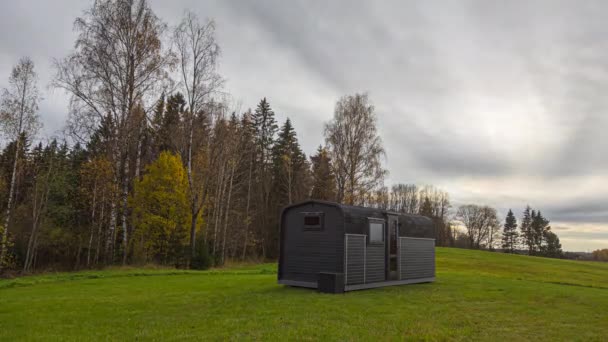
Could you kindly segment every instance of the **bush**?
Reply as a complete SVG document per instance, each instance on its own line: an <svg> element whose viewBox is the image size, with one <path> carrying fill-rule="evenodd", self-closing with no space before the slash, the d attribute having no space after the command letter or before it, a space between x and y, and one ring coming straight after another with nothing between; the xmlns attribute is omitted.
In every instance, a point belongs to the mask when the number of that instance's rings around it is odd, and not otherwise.
<svg viewBox="0 0 608 342"><path fill-rule="evenodd" d="M213 264L213 259L209 252L208 246L204 240L201 233L196 241L195 255L193 255L190 267L192 269L202 270L207 269Z"/></svg>

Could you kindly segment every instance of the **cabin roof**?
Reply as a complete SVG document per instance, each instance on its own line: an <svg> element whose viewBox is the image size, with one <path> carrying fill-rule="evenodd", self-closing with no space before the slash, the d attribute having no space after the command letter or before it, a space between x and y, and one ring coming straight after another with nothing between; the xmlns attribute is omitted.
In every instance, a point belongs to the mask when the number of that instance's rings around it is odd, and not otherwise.
<svg viewBox="0 0 608 342"><path fill-rule="evenodd" d="M354 214L360 216L366 216L370 217L377 213L385 214L389 214L401 216L406 216L412 219L415 223L420 224L424 224L429 222L431 220L427 217L421 215L397 212L383 209L349 205L341 204L339 203L321 200L306 200L301 202L295 203L284 208L284 211L304 205L309 204L319 204L336 207L343 211L343 213L348 214Z"/></svg>

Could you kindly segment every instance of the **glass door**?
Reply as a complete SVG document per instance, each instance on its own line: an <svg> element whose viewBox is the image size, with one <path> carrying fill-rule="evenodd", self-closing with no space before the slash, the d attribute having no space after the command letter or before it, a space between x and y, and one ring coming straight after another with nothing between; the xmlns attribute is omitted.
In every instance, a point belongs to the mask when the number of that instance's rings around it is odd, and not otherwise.
<svg viewBox="0 0 608 342"><path fill-rule="evenodd" d="M398 273L399 275L398 264L398 238L399 234L398 229L398 217L393 215L389 215L388 220L388 230L387 228L388 239L386 255L387 255L387 265L386 280L399 280Z"/></svg>

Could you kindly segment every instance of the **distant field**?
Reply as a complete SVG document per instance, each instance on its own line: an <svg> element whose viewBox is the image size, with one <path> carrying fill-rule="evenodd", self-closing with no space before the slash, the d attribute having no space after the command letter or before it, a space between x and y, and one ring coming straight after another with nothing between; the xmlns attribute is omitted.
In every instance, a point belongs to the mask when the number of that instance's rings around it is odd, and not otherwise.
<svg viewBox="0 0 608 342"><path fill-rule="evenodd" d="M320 294L312 290L276 285L276 266L264 265L203 272L160 270L116 270L59 274L0 281L0 341L31 340L132 340L136 339L175 340L183 339L240 340L446 340L597 340L608 341L608 264L569 261L508 255L478 251L437 248L437 282L352 292L342 295Z"/></svg>

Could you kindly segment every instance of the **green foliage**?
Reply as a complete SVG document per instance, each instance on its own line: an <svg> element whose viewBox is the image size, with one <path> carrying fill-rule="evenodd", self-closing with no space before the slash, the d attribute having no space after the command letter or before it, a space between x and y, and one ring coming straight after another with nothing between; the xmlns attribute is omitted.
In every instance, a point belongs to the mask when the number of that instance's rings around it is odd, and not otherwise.
<svg viewBox="0 0 608 342"><path fill-rule="evenodd" d="M145 262L154 261L164 264L172 263L179 264L184 256L184 249L187 242L190 216L188 204L188 186L186 172L179 156L166 152L162 152L157 160L148 166L142 179L135 182L134 194L130 201L133 212L133 222L135 230L132 242L134 244L135 258Z"/></svg>
<svg viewBox="0 0 608 342"><path fill-rule="evenodd" d="M136 269L116 269L20 278L0 281L0 340L266 340L385 341L389 340L536 341L602 341L608 333L608 292L605 280L608 276L608 264L551 259L469 250L437 248L437 279L435 283L399 286L352 292L341 295L321 294L313 290L276 285L276 265L262 265L221 270L199 271Z"/></svg>
<svg viewBox="0 0 608 342"><path fill-rule="evenodd" d="M212 256L209 252L209 248L202 234L198 234L196 242L196 248L194 256L192 258L190 266L191 269L199 270L203 270L208 268L215 263Z"/></svg>

